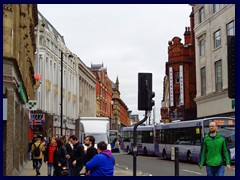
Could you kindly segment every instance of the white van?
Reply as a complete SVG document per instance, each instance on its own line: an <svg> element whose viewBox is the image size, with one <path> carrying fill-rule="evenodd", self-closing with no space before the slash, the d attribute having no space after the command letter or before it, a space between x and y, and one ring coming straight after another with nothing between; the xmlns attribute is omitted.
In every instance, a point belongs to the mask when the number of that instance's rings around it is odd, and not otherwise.
<svg viewBox="0 0 240 180"><path fill-rule="evenodd" d="M97 143L99 143L101 141L105 141L105 142L107 145L108 150L111 150L111 147L109 137L110 119L107 117L81 117L79 121L79 138L80 142L84 145L85 151L87 147L84 144L84 140L86 136L91 135L95 138L95 148L97 148Z"/></svg>

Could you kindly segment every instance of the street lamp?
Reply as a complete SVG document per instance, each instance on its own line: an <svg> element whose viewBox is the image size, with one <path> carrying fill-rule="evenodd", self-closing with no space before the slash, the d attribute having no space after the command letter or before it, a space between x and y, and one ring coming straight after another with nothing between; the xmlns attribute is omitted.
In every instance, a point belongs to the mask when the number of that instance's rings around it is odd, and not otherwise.
<svg viewBox="0 0 240 180"><path fill-rule="evenodd" d="M61 104L61 121L60 128L61 130L60 135L63 136L63 56L64 54L61 50L61 96L60 94L61 98L60 96L61 102L60 100ZM74 56L70 54L68 57L72 57Z"/></svg>
<svg viewBox="0 0 240 180"><path fill-rule="evenodd" d="M60 133L62 137L63 133L62 135L63 120L63 52L61 52L61 96L60 94L61 98L60 96L61 102L60 100L61 104L61 122L60 126L61 132Z"/></svg>

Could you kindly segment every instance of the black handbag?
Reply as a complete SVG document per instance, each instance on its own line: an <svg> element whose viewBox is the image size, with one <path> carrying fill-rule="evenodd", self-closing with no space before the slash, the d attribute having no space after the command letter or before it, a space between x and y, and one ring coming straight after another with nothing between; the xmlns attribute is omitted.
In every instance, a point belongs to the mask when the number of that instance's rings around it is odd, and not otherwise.
<svg viewBox="0 0 240 180"><path fill-rule="evenodd" d="M67 166L63 166L65 167L61 167L60 174L60 176L69 176L69 170Z"/></svg>

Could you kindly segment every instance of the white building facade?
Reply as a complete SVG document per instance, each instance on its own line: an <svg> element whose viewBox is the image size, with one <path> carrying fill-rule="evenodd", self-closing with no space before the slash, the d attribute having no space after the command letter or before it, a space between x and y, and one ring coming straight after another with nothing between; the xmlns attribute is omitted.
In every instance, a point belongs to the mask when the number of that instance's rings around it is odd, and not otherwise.
<svg viewBox="0 0 240 180"><path fill-rule="evenodd" d="M235 110L232 106L232 99L228 99L228 76L227 53L227 35L235 35L235 4L192 4L194 11L194 20L195 24L194 29L195 34L196 56L196 72L197 94L195 99L197 106L197 117L220 116L235 116Z"/></svg>
<svg viewBox="0 0 240 180"><path fill-rule="evenodd" d="M58 137L64 135L68 136L76 133L76 121L83 113L81 109L82 106L80 94L85 97L88 101L89 106L93 104L96 106L96 100L91 96L95 97L95 80L93 75L79 58L78 56L70 51L65 44L64 39L52 25L39 13L39 20L38 27L36 32L37 48L35 55L35 61L34 70L38 77L37 84L35 88L35 98L38 102L38 110L36 112L45 114L45 121L39 126L33 127L35 134L42 134L47 137ZM63 115L61 120L61 74L63 78L62 91L63 95L62 100ZM83 77L83 73L86 76L85 81L91 83L81 83L80 81ZM61 73L61 61L63 61L63 72ZM93 114L89 112L89 116ZM64 55L61 57L61 52ZM82 92L84 88L86 91Z"/></svg>

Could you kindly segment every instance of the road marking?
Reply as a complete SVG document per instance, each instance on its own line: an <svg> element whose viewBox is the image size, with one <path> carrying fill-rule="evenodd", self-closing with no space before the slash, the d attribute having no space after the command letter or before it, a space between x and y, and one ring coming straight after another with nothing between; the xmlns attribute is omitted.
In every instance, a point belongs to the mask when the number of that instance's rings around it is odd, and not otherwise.
<svg viewBox="0 0 240 180"><path fill-rule="evenodd" d="M183 171L195 174L202 175L204 173L201 173L189 170L185 169L182 169L182 171Z"/></svg>

